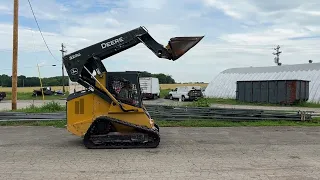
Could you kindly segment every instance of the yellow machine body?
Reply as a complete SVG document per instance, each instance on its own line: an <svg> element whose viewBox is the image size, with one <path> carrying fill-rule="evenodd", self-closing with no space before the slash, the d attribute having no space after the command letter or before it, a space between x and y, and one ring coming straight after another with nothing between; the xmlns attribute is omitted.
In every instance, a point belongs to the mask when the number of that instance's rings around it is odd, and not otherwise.
<svg viewBox="0 0 320 180"><path fill-rule="evenodd" d="M129 105L123 104L124 108L129 109L133 108L138 109L138 112L123 112L120 107L112 105L107 102L100 97L92 93L91 94L87 94L73 99L67 102L67 127L68 131L78 136L84 136L90 126L96 118L102 116L106 116L119 119L120 120L135 124L149 128L153 128L153 120L150 120L142 108L137 108ZM122 132L128 132L133 131L133 128L121 125L115 124L117 131Z"/></svg>
<svg viewBox="0 0 320 180"><path fill-rule="evenodd" d="M86 133L91 125L97 118L101 116L105 116L118 119L119 120L142 126L149 128L154 128L154 124L153 120L148 117L145 112L144 109L126 104L122 104L124 109L134 109L137 111L131 112L123 112L121 108L115 103L111 103L111 104L99 96L93 93L84 93L84 94L72 99L67 101L67 127L68 131L75 135L83 137ZM96 85L99 89L103 90L107 83L106 76L106 72L104 72L102 76L96 76L97 81ZM127 126L119 124L113 123L118 133L119 132L134 132L134 128Z"/></svg>

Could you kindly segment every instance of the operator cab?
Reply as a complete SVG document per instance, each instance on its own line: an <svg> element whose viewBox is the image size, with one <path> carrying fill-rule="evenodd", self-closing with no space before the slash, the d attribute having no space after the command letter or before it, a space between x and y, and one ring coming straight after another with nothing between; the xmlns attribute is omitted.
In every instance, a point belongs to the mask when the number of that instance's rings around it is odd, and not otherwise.
<svg viewBox="0 0 320 180"><path fill-rule="evenodd" d="M123 103L124 103L138 107L142 107L142 97L140 87L139 76L139 72L135 71L126 71L124 72L107 72L107 87L106 87L109 92L117 99ZM124 90L128 93L122 93L121 93L123 89ZM125 94L126 97L123 97L123 94Z"/></svg>

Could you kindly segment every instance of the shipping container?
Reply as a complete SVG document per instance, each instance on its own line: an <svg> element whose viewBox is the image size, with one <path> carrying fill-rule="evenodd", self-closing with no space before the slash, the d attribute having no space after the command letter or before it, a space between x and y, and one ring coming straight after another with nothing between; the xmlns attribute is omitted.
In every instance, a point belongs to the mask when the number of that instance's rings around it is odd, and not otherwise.
<svg viewBox="0 0 320 180"><path fill-rule="evenodd" d="M261 103L280 104L289 105L298 103L305 102L309 99L309 81L303 80L255 80L251 81L237 81L236 92L236 98L238 101L245 102Z"/></svg>

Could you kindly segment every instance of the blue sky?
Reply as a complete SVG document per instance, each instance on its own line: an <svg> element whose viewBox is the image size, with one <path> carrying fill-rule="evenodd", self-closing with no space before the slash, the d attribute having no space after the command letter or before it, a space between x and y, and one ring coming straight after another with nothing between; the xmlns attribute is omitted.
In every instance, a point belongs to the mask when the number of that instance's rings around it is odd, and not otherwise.
<svg viewBox="0 0 320 180"><path fill-rule="evenodd" d="M319 62L320 3L315 0L311 0L306 3L296 0L285 1L235 0L144 0L75 0L71 1L59 0L30 0L47 43L55 58L50 55L41 37L34 20L27 0L20 0L19 19L19 50L18 75L23 74L27 76L37 76L36 63L44 64L40 71L42 76L53 76L61 74L61 43L64 43L69 53L125 32L140 26L145 26L153 38L160 43L166 45L169 38L177 36L193 36L204 35L205 37L200 43L175 62L157 58L151 51L142 44L104 60L105 65L108 71L138 70L144 70L154 73L163 73L172 75L179 82L201 81L208 82L221 71L229 68L255 66L274 66L272 50L279 44L283 52L280 57L280 61L284 64L307 63L310 58L315 62ZM2 64L0 73L11 74L12 50L12 26L13 0L5 0L0 2L0 52ZM49 66L56 63L56 67Z"/></svg>

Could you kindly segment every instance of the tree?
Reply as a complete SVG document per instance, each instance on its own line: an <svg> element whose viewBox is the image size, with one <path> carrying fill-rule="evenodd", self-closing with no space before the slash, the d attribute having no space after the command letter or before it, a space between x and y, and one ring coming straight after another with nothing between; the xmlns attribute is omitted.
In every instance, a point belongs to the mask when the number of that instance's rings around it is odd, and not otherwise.
<svg viewBox="0 0 320 180"><path fill-rule="evenodd" d="M25 81L27 78L27 77L23 75L19 75L21 76L18 76L18 87L24 87L25 83Z"/></svg>
<svg viewBox="0 0 320 180"><path fill-rule="evenodd" d="M159 83L162 84L174 84L175 82L175 81L170 75L166 75L162 73L158 74L154 74L153 77L155 77L159 79Z"/></svg>

